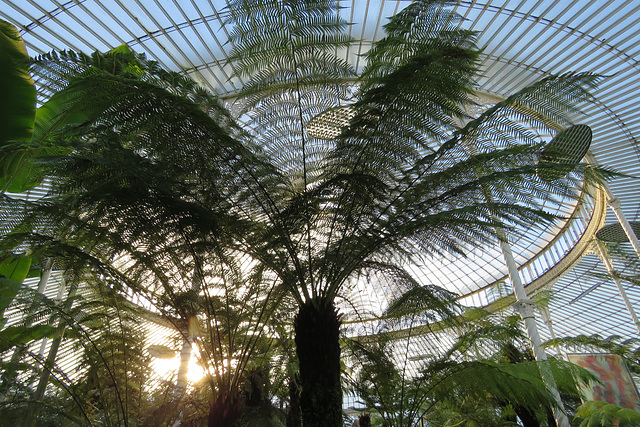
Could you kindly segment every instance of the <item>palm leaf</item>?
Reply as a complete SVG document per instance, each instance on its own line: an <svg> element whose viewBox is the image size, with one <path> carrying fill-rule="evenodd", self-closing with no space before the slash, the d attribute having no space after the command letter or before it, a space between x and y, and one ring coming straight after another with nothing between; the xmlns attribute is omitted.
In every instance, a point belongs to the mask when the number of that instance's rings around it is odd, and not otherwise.
<svg viewBox="0 0 640 427"><path fill-rule="evenodd" d="M33 80L28 71L28 57L26 49L17 29L12 25L4 20L0 20L0 69L0 89L4 95L6 100L0 108L0 127L2 131L0 145L5 145L8 141L17 140L30 141L33 128L35 111L36 91Z"/></svg>
<svg viewBox="0 0 640 427"><path fill-rule="evenodd" d="M19 192L33 187L36 183L29 177L28 168L32 157L29 152L22 149L18 150L6 147L12 142L30 142L32 137L36 110L36 91L33 80L28 71L28 56L23 42L17 29L12 24L0 19L0 92L3 93L4 101L0 107L0 149L0 187L1 191Z"/></svg>
<svg viewBox="0 0 640 427"><path fill-rule="evenodd" d="M254 2L238 1L230 3L226 15L227 23L234 24L230 39L234 47L230 55L230 60L237 76L248 79L239 95L245 111L250 111L247 125L258 144L262 147L277 169L289 177L291 190L300 191L308 183L319 179L319 171L327 152L326 141L317 141L307 135L305 127L308 121L321 112L337 105L348 97L350 84L346 79L354 77L353 71L347 63L338 57L338 51L348 46L353 41L343 33L349 24L337 16L338 1L315 0L306 2L286 2L274 1Z"/></svg>

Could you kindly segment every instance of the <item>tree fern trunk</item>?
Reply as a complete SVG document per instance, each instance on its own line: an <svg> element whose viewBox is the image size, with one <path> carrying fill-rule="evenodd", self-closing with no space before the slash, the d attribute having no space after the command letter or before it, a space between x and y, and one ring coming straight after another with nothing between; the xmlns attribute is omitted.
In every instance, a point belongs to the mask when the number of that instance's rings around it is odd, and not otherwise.
<svg viewBox="0 0 640 427"><path fill-rule="evenodd" d="M239 419L242 413L242 409L244 408L244 403L240 396L236 393L230 394L222 392L211 404L209 414L208 423L208 427L233 427Z"/></svg>
<svg viewBox="0 0 640 427"><path fill-rule="evenodd" d="M300 369L300 383L301 387L300 400L303 427L337 427L342 426L342 394L340 378L340 352L339 335L340 319L333 302L322 299L316 299L308 302L301 306L295 320L295 340Z"/></svg>
<svg viewBox="0 0 640 427"><path fill-rule="evenodd" d="M289 409L287 413L286 423L286 427L301 427L300 401L299 378L297 375L295 376L292 375L289 380L289 396L290 400L289 405Z"/></svg>

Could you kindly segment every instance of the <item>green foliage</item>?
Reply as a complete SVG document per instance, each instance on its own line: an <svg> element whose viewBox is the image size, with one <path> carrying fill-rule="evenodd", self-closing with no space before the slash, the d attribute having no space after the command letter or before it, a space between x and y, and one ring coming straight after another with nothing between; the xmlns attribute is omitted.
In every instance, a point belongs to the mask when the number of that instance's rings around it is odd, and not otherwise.
<svg viewBox="0 0 640 427"><path fill-rule="evenodd" d="M21 282L3 277L0 277L0 327L4 327L6 320L3 316L6 309L11 303L19 291L21 286Z"/></svg>
<svg viewBox="0 0 640 427"><path fill-rule="evenodd" d="M10 326L3 328L0 332L0 353L4 352L18 345L23 345L33 341L39 340L45 337L52 337L56 329L48 325L37 325L31 326L21 325L19 326Z"/></svg>
<svg viewBox="0 0 640 427"><path fill-rule="evenodd" d="M348 344L356 367L349 379L350 390L360 397L368 411L374 411L390 426L412 426L422 417L434 426L518 426L518 419L526 425L542 425L556 404L553 395L548 391L540 373L540 364L520 348L526 344L526 338L515 319L497 319L485 314L470 313L464 316L473 320L457 325L463 332L452 346L442 354L417 361L393 357L394 349L402 342L389 334L381 334L364 341L353 341ZM594 377L585 370L564 361L549 359L544 369L552 374L559 391L566 398L577 398L580 387L594 381Z"/></svg>
<svg viewBox="0 0 640 427"><path fill-rule="evenodd" d="M78 369L83 371L82 379L73 386L73 393L81 399L84 410L94 424L99 422L109 425L120 425L124 422L134 426L141 423L148 410L148 396L145 386L150 373L150 356L146 353L144 343L144 332L138 328L139 320L121 311L117 313L105 313L93 312L91 320L87 319L87 323L100 322L101 327L84 330L77 346L83 348L83 354ZM71 413L77 413L77 407L73 404L68 410Z"/></svg>
<svg viewBox="0 0 640 427"><path fill-rule="evenodd" d="M41 296L36 296L18 281L3 277L0 280L0 328L0 353L3 353L15 347L21 347L27 344L45 337L51 337L56 329L46 324L30 324L35 319L41 319L51 312L52 302ZM32 262L30 258L19 268L15 268L16 264L20 265L24 260L20 258L10 259L4 265L9 271L5 268L5 273L12 273L19 277L26 276L26 271ZM11 306L12 311L24 311L24 317L6 327L8 320L5 316L5 310ZM5 365L5 369L13 369L10 365L16 364L8 361Z"/></svg>
<svg viewBox="0 0 640 427"><path fill-rule="evenodd" d="M0 139L0 146L4 146L8 141L18 140L27 141L31 139L35 112L36 92L33 81L28 72L28 63L29 59L26 49L18 31L14 26L4 20L0 20L0 79L0 92L3 93L4 101L0 107L0 128L2 132Z"/></svg>
<svg viewBox="0 0 640 427"><path fill-rule="evenodd" d="M10 256L3 259L0 263L0 277L11 279L19 283L21 283L29 274L32 261L32 258L28 256L20 256L14 257ZM4 306L0 305L0 310Z"/></svg>
<svg viewBox="0 0 640 427"><path fill-rule="evenodd" d="M3 251L29 246L35 256L54 257L61 267L88 281L96 277L118 295L134 292L148 299L187 340L195 339L212 374L207 395L216 410L239 413L238 396L246 374L270 357L269 322L271 318L292 320L291 305L332 305L350 280L368 272L382 275L412 291L390 309L389 315L421 315L431 324L456 312L449 293L418 283L402 271L403 263L434 254L465 253L469 248L495 242L496 227L545 226L557 219L552 209L580 197L580 187L587 176L606 177L606 172L580 164L568 177L549 182L538 179L538 170L559 165L538 163L538 134L566 126L599 78L585 73L550 76L491 107L474 120L468 117L481 52L472 32L457 28L462 18L440 1L415 1L389 21L383 38L368 52L366 67L359 79L341 56L352 41L336 0L282 1L232 0L223 15L234 43L230 66L245 83L236 100L244 109L235 119L216 97L182 74L166 71L123 46L105 54L54 53L36 58L31 69L49 99L40 113L33 142L41 166L52 178L52 189L44 199L32 201L1 200L12 215L3 227ZM370 373L378 366L390 375L378 377L388 411L412 420L422 412L430 391L470 393L464 370L486 381L501 379L490 391L518 404L547 402L531 363L505 366L494 361L439 366L444 370L415 378L396 374L383 346L359 351L372 359ZM118 390L127 391L128 383L122 384L124 351L92 339L96 354L114 355L114 362L94 375L112 378L113 387L102 390L104 416L126 418L128 401ZM349 103L355 114L332 141L311 137L307 126L321 113ZM336 337L314 348L339 349ZM396 408L411 402L411 416ZM341 409L313 408L320 415ZM443 377L438 384L428 383L434 377ZM176 412L183 408L164 402Z"/></svg>
<svg viewBox="0 0 640 427"><path fill-rule="evenodd" d="M0 91L3 95L3 101L0 107L0 187L1 192L10 191L15 192L30 188L28 176L22 171L25 161L25 152L21 150L13 151L12 145L31 141L36 111L36 90L32 79L28 71L29 58L26 49L18 31L14 26L4 20L0 20Z"/></svg>
<svg viewBox="0 0 640 427"><path fill-rule="evenodd" d="M77 354L79 363L69 370L65 365L67 361L62 357L60 366L52 359L43 360L31 346L16 347L10 360L3 364L3 386L2 391L6 404L0 408L3 417L14 417L26 423L29 417L36 420L36 426L48 422L58 425L140 425L148 416L152 405L145 389L150 369L150 358L146 352L143 337L144 331L139 328L139 313L130 311L131 304L105 287L86 287L87 276L82 278L85 287L79 296L73 296L62 302L51 301L41 294L27 293L18 296L14 303L27 314L20 325L3 329L2 333L24 331L12 344L29 343L24 337L34 340L46 336L52 338L50 347ZM50 379L44 396L38 396L33 390L45 374ZM73 276L67 276L69 282L73 281Z"/></svg>
<svg viewBox="0 0 640 427"><path fill-rule="evenodd" d="M419 285L414 283L412 287L401 295L391 301L388 307L385 311L384 316L391 318L399 318L414 314L421 314L423 323L425 320L436 321L443 319L448 319L456 315L459 307L455 300L456 295L442 288L431 285Z"/></svg>
<svg viewBox="0 0 640 427"><path fill-rule="evenodd" d="M575 417L576 420L580 422L579 427L606 427L610 426L629 427L640 425L640 413L632 409L626 408L622 408L616 405L598 401L588 401L579 407Z"/></svg>
<svg viewBox="0 0 640 427"><path fill-rule="evenodd" d="M475 33L457 27L462 18L446 8L446 2L426 2L413 3L391 18L385 26L386 36L374 45L366 56L367 64L361 76L361 94L356 105L359 112L352 122L352 128L358 129L360 125L373 128L374 133L368 132L367 150L379 150L383 144L390 144L386 152L402 159L402 154L410 157L399 163L393 162L382 164L384 172L389 173L399 166L417 160L419 155L430 151L431 137L441 142L445 132L456 126L456 120L466 116L465 109L473 92L474 78L478 71L478 62L481 51L475 44ZM368 154L379 158L385 151L373 151Z"/></svg>
<svg viewBox="0 0 640 427"><path fill-rule="evenodd" d="M18 30L12 25L4 20L0 20L0 91L3 95L3 102L0 106L0 192L21 192L33 187L40 181L32 176L32 169L33 149L27 144L31 142L33 136L36 117L36 88L28 70L29 58L24 44Z"/></svg>
<svg viewBox="0 0 640 427"><path fill-rule="evenodd" d="M379 415L384 421L384 425L403 426L413 425L422 415L422 407L432 396L424 391L425 381L422 375L417 375L406 356L401 360L393 357L401 343L394 341L393 333L387 334L382 333L369 339L361 340L349 340L346 345L353 360L353 370L347 378L350 391L362 400L367 409ZM400 294L389 303L389 307L385 311L383 324L390 326L400 321L411 325L415 322L423 328L429 328L446 324L452 324L451 320L458 314L460 307L455 301L455 296L443 289L433 286L419 286L406 271L395 267L393 273L398 285L402 282L406 291ZM405 349L408 353L409 338ZM377 268L391 268L385 265Z"/></svg>
<svg viewBox="0 0 640 427"><path fill-rule="evenodd" d="M47 325L14 324L16 325L5 326L8 320L4 315L6 309L15 302L19 294L23 289L22 282L28 275L31 267L32 257L22 256L18 257L9 257L4 259L0 264L0 354L17 346L20 346L43 338L52 336L55 329Z"/></svg>
<svg viewBox="0 0 640 427"><path fill-rule="evenodd" d="M389 422L396 416L401 417L403 404L409 407L410 403L402 402L401 387L403 378L401 372L399 372L390 356L390 352L386 342L381 340L373 344L368 345L354 340L347 343L350 354L361 368L355 375L347 378L349 389L363 401L368 411L373 411L380 414L382 418Z"/></svg>
<svg viewBox="0 0 640 427"><path fill-rule="evenodd" d="M20 192L33 188L41 182L43 171L35 160L40 157L65 153L68 149L61 147L50 146L49 140L66 126L81 124L94 119L80 104L88 99L77 97L85 95L74 91L58 92L70 83L68 74L89 74L98 69L114 75L139 76L145 73L139 56L124 45L114 49L103 55L97 53L90 57L63 52L59 55L53 53L43 56L32 65L32 70L38 77L38 85L50 95L36 111L36 88L28 70L29 58L19 35L14 27L4 21L0 21L2 28L2 54L6 56L2 62L4 66L0 74L3 90L10 102L10 108L5 111L5 106L0 112L3 135L1 140L2 150L0 157L2 172L0 179L1 191Z"/></svg>

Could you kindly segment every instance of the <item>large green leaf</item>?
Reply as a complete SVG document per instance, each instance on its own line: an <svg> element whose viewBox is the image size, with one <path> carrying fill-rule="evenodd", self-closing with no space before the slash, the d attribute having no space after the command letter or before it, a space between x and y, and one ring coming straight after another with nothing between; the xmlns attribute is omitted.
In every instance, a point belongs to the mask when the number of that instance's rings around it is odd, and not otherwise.
<svg viewBox="0 0 640 427"><path fill-rule="evenodd" d="M32 145L13 148L7 147L6 162L1 166L5 171L3 176L11 177L11 184L7 190L11 192L23 192L39 184L42 179L42 173L33 159L54 154L64 154L59 147L51 144L55 134L67 126L78 125L94 119L85 105L86 93L72 89L68 85L65 90L54 93L36 112L32 131ZM76 78L80 79L99 74L98 69L111 73L120 73L128 75L144 75L140 61L134 52L126 44L109 51L105 56L93 55L94 63L84 71L80 71Z"/></svg>
<svg viewBox="0 0 640 427"><path fill-rule="evenodd" d="M0 142L3 146L8 140L15 140L30 141L32 133L36 108L36 92L33 81L28 71L28 57L26 49L17 29L6 21L0 20L0 91L3 95L4 102L0 104Z"/></svg>
<svg viewBox="0 0 640 427"><path fill-rule="evenodd" d="M32 261L30 257L23 256L21 257L9 257L0 262L0 328L7 322L2 316L5 310L13 300L19 291L22 283L29 273Z"/></svg>
<svg viewBox="0 0 640 427"><path fill-rule="evenodd" d="M51 144L51 137L65 126L83 123L89 119L89 114L80 108L81 103L73 93L56 93L36 111L35 118L32 129L32 141L25 143L9 143L0 149L0 189L14 193L24 192L38 185L42 180L42 173L36 161L38 157L54 154L62 154L59 147Z"/></svg>
<svg viewBox="0 0 640 427"><path fill-rule="evenodd" d="M39 157L55 154L62 154L60 147L51 144L51 138L60 130L66 126L81 124L90 119L88 112L82 109L81 94L73 93L59 92L54 95L36 111L35 120L32 131L32 142L27 144L5 146L4 154L0 154L2 174L0 176L6 178L4 183L0 177L0 186L10 192L17 193L26 191L38 185L42 180L43 174L36 160Z"/></svg>
<svg viewBox="0 0 640 427"><path fill-rule="evenodd" d="M48 325L36 325L32 326L20 325L18 326L10 326L0 331L0 353L5 351L17 345L22 344L41 339L45 337L52 337L56 331L55 327Z"/></svg>
<svg viewBox="0 0 640 427"><path fill-rule="evenodd" d="M33 188L41 182L41 177L34 173L34 150L29 148L18 146L6 147L0 154L0 190L14 193L18 193L26 191Z"/></svg>
<svg viewBox="0 0 640 427"><path fill-rule="evenodd" d="M90 119L88 112L81 110L80 106L81 102L78 98L78 94L63 92L59 92L55 94L37 110L34 128L33 137L34 142L44 143L53 134L67 125L80 124Z"/></svg>
<svg viewBox="0 0 640 427"><path fill-rule="evenodd" d="M17 29L8 22L0 20L0 91L3 97L3 101L0 105L0 148L5 148L10 141L25 142L31 141L34 125L36 110L36 91L33 80L28 71L28 57L26 49ZM23 162L31 157L21 149L16 151L4 149L0 154L0 189L13 192L20 191L30 179L28 173L22 171Z"/></svg>
<svg viewBox="0 0 640 427"><path fill-rule="evenodd" d="M25 256L20 256L16 257L8 257L0 262L0 276L14 280L20 283L27 277L32 263L32 258Z"/></svg>

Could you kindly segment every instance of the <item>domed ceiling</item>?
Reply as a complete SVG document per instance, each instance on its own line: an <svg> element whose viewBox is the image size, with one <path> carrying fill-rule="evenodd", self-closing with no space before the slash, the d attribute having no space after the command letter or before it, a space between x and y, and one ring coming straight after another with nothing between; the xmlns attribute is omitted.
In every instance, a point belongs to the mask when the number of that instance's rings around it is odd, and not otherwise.
<svg viewBox="0 0 640 427"><path fill-rule="evenodd" d="M584 116L576 117L576 123L589 125L594 134L589 157L626 175L610 182L610 193L579 207L571 206L563 214L576 216L577 220L544 230L525 230L510 242L524 282L531 294L544 289L554 289L550 309L553 331L557 336L583 334L635 336L639 333L631 318L629 307L640 308L640 287L633 284L637 277L639 261L629 243L618 243L618 255L612 256L613 268L617 270L629 301L626 307L615 282L607 274L607 267L594 253L591 237L602 225L618 223L616 217L606 205L607 198L616 197L629 221L640 221L640 63L640 2L616 0L564 1L542 0L452 2L453 7L465 18L463 25L478 33L478 43L484 50L477 90L483 95L481 104L505 97L546 75L588 71L606 76L595 93L596 101L583 107ZM185 73L232 105L234 95L244 83L233 78L226 58L232 47L222 16L226 3L219 0L0 0L0 16L19 27L31 56L55 50L106 51L123 44L159 62L162 67ZM411 272L420 280L445 287L460 294L465 305L504 307L512 300L502 298L511 293L506 266L497 242L496 246L470 252L466 259L425 257L423 264L412 267ZM386 19L407 5L405 0L339 0L342 16L354 24L350 27L351 36L358 41L345 50L345 57L357 70L363 67L363 53L369 49L371 41L381 37ZM390 289L370 276L366 286L355 286L348 297L361 314L368 313L373 317L383 308ZM353 324L354 333L366 333L368 325ZM553 333L541 322L540 331L547 337Z"/></svg>

